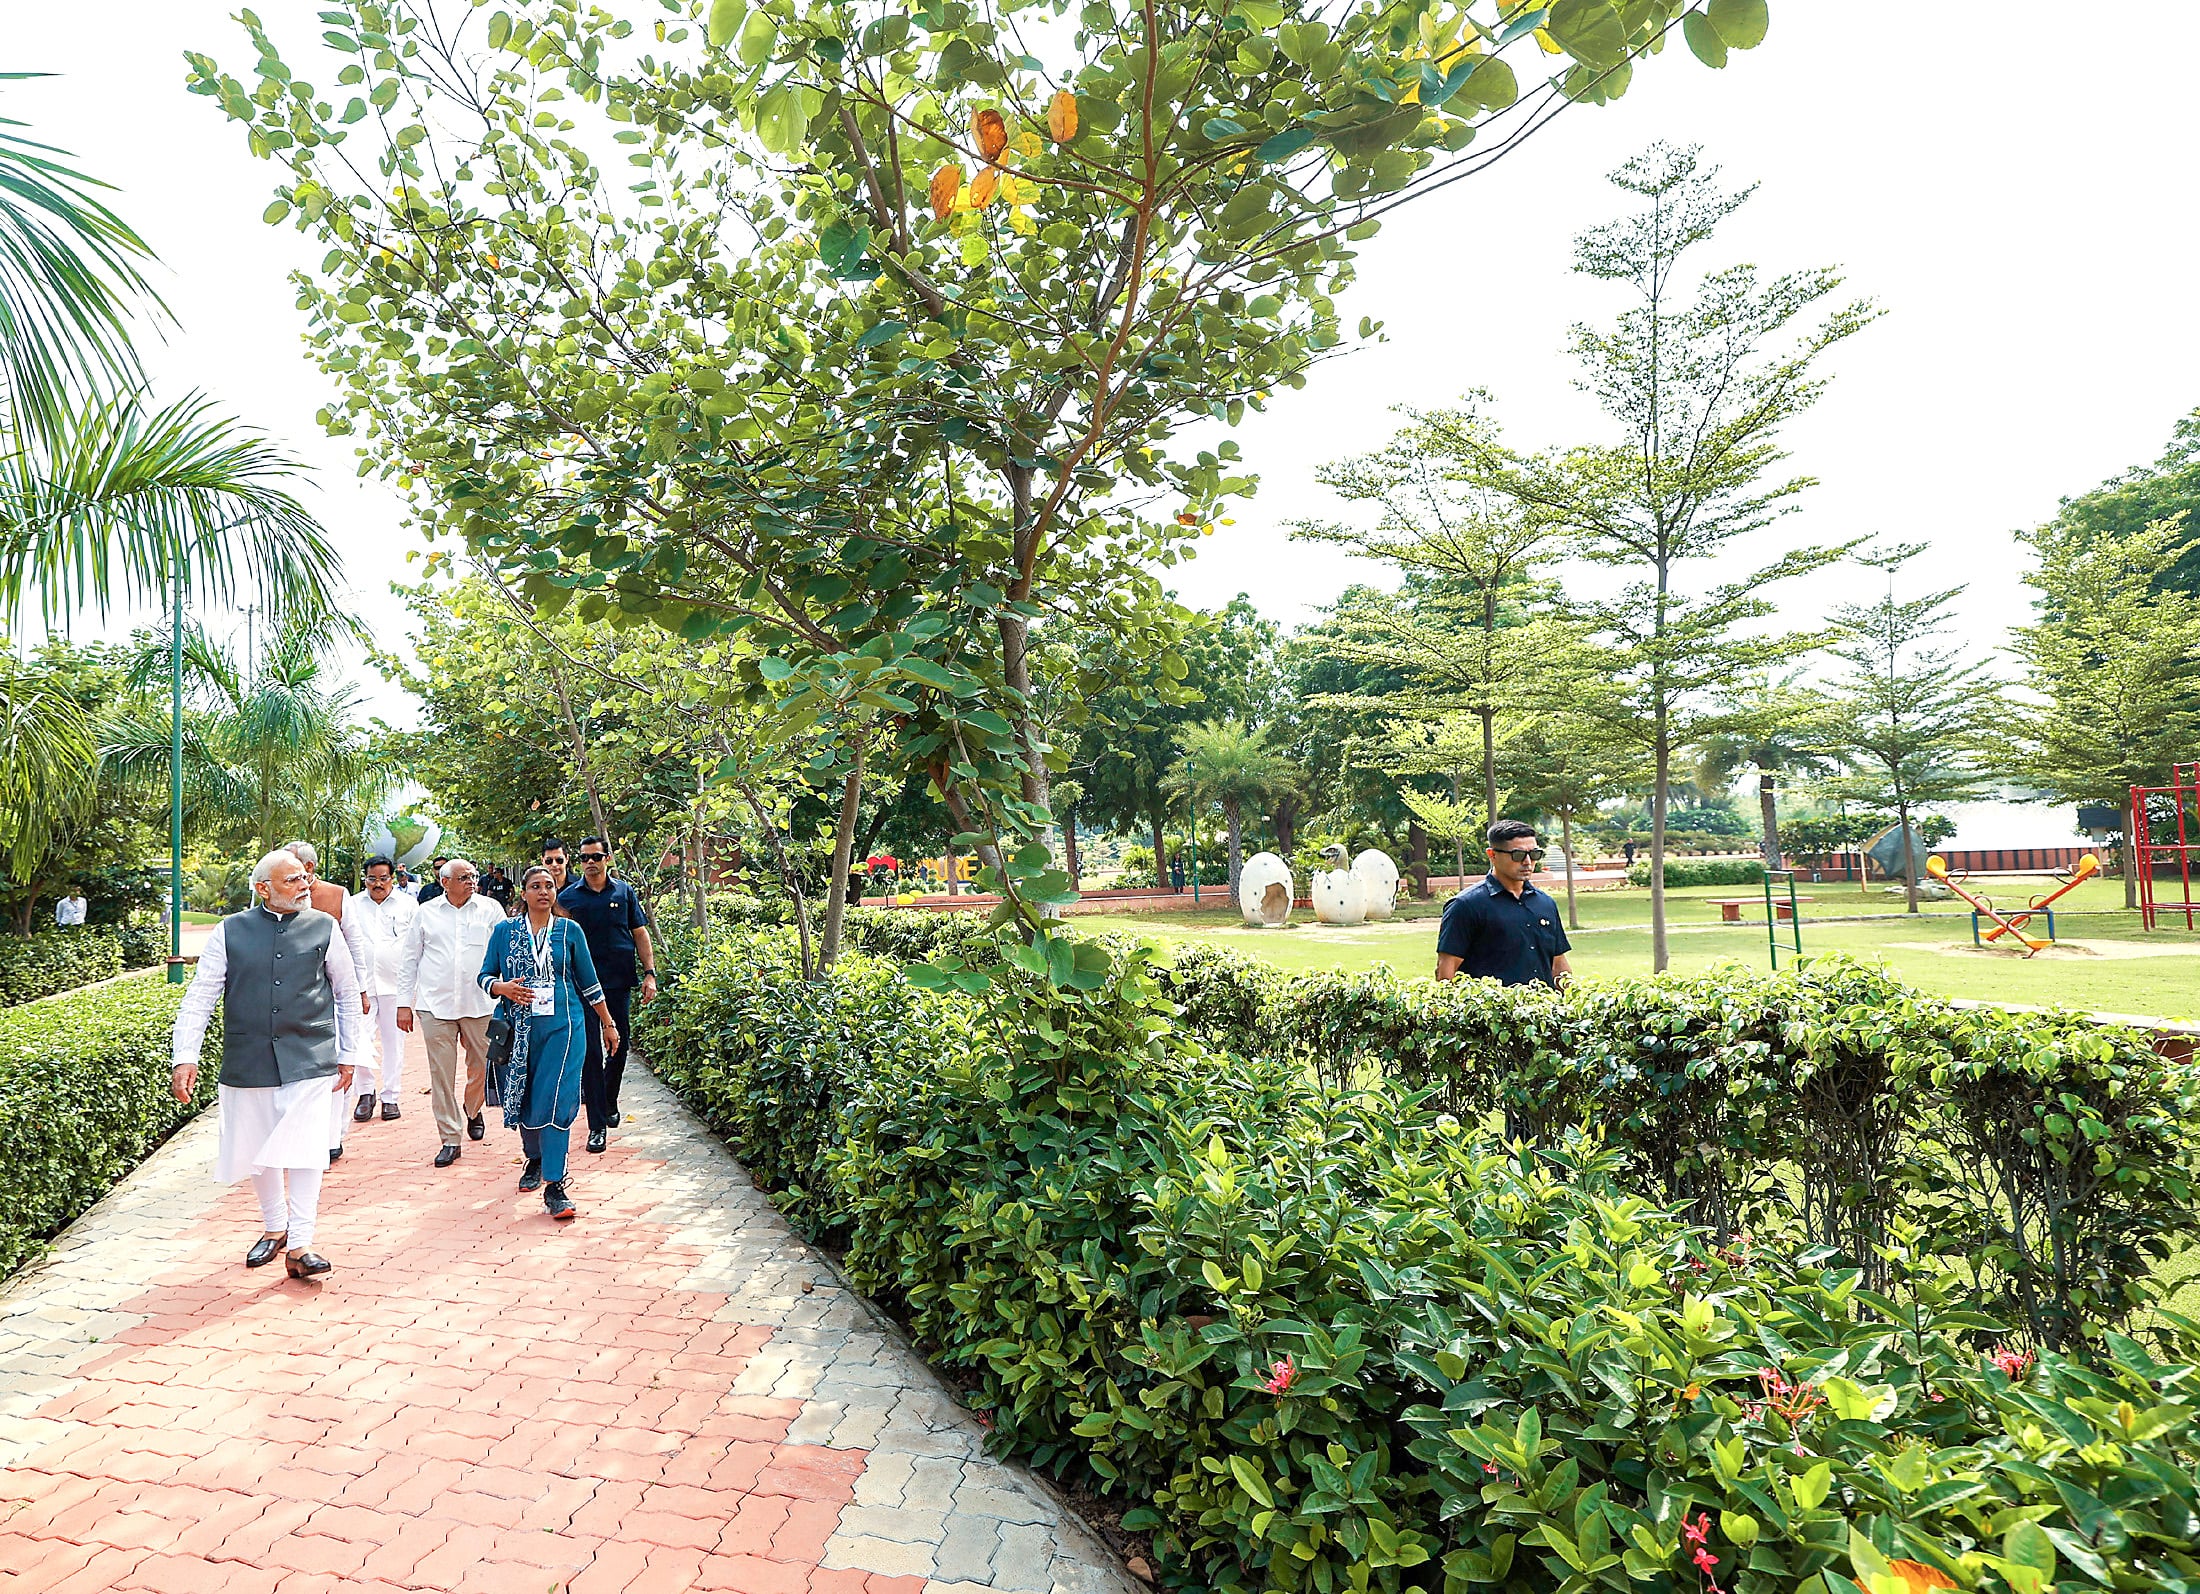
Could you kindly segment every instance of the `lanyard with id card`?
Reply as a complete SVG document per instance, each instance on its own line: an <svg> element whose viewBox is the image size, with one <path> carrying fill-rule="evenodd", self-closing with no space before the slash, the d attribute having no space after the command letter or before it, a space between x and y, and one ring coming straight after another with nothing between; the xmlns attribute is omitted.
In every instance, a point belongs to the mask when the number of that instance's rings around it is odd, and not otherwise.
<svg viewBox="0 0 2200 1594"><path fill-rule="evenodd" d="M553 925L546 925L539 935L530 930L530 940L536 972L532 985L531 1014L537 1016L554 1016L556 985L549 950Z"/></svg>

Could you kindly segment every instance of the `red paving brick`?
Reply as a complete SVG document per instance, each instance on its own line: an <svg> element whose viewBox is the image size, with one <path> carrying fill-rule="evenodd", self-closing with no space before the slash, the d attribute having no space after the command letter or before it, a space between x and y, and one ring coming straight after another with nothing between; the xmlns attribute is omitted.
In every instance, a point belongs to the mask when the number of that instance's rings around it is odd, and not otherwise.
<svg viewBox="0 0 2200 1594"><path fill-rule="evenodd" d="M516 1139L498 1124L447 1173L428 1166L437 1141L426 1098L408 1089L403 1120L351 1126L345 1159L327 1176L317 1245L337 1266L319 1286L240 1266L258 1217L244 1186L221 1195L189 1255L123 1308L146 1321L106 1340L79 1367L85 1382L30 1414L68 1425L1 1475L0 1588L18 1594L138 1590L161 1594L384 1594L437 1589L459 1594L675 1594L687 1588L738 1589L747 1594L903 1594L923 1581L822 1570L817 1562L863 1470L864 1454L784 1442L802 1403L730 1392L773 1329L716 1320L727 1298L679 1285L703 1257L646 1216L664 1198L647 1177L660 1165L620 1146L592 1158L575 1141L572 1186L585 1217L561 1226L514 1188ZM427 1079L416 1038L407 1079Z"/></svg>

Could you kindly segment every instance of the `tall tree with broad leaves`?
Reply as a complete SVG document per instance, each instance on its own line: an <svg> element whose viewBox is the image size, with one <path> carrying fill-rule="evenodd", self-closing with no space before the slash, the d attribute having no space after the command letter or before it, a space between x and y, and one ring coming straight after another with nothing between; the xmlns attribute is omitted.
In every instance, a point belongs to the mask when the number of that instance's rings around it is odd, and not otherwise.
<svg viewBox="0 0 2200 1594"><path fill-rule="evenodd" d="M1911 820L1919 806L1961 801L1977 795L1987 783L1977 756L2000 710L1998 695L1981 662L1963 660L1960 650L1935 642L1947 634L1951 607L1963 588L1951 588L1906 600L1896 597L1896 575L1922 546L1904 544L1865 557L1863 563L1887 573L1886 594L1873 604L1842 606L1831 616L1836 638L1830 651L1847 668L1831 682L1816 717L1821 748L1843 764L1846 773L1826 783L1828 793L1894 814L1903 845L1907 910L1918 912L1921 866Z"/></svg>
<svg viewBox="0 0 2200 1594"><path fill-rule="evenodd" d="M1572 340L1584 387L1620 430L1618 439L1529 456L1512 451L1489 426L1462 433L1472 483L1570 531L1576 552L1626 578L1615 594L1577 604L1577 613L1602 647L1607 689L1582 707L1632 733L1651 763L1651 925L1654 968L1668 964L1663 865L1676 754L1740 724L1721 694L1738 680L1769 672L1821 644L1822 637L1752 629L1775 611L1766 589L1831 564L1847 547L1797 547L1740 578L1687 586L1686 577L1793 510L1811 477L1767 478L1782 459L1780 428L1816 403L1826 384L1814 371L1826 351L1865 327L1877 313L1866 302L1832 303L1842 280L1831 268L1812 268L1766 278L1746 263L1713 269L1691 285L1682 274L1687 259L1754 190L1722 191L1696 149L1659 143L1613 172L1612 183L1637 201L1631 213L1585 232L1576 243L1576 270L1630 288L1636 300L1609 328L1575 327Z"/></svg>
<svg viewBox="0 0 2200 1594"><path fill-rule="evenodd" d="M1726 695L1726 704L1732 711L1731 726L1705 737L1696 748L1699 783L1719 791L1747 771L1756 774L1762 849L1767 869L1783 868L1777 805L1781 781L1823 772L1827 763L1819 750L1814 719L1816 699L1801 687L1799 673L1780 678L1758 680Z"/></svg>
<svg viewBox="0 0 2200 1594"><path fill-rule="evenodd" d="M2134 537L2154 523L2183 515L2188 526L2200 527L2200 407L2177 419L2167 446L2153 463L2132 467L2085 493L2063 500L2055 518L2041 532L2080 539L2108 535ZM2200 541L2190 541L2156 579L2158 586L2200 597Z"/></svg>
<svg viewBox="0 0 2200 1594"><path fill-rule="evenodd" d="M897 757L925 759L965 834L1001 861L1010 918L1043 937L1042 910L1075 894L1043 844L1055 764L1034 712L1033 626L1092 627L1164 653L1171 641L1153 565L1175 560L1229 497L1251 490L1234 443L1184 443L1191 422L1236 421L1344 342L1334 295L1352 279L1355 249L1394 207L1486 168L1567 102L1611 100L1690 9L1680 0L1565 0L1553 8L1395 0L1312 18L1272 1L1098 0L1004 13L965 2L675 0L654 49L611 11L561 0L469 12L412 0L335 0L324 34L337 86L324 95L247 12L258 67L249 84L194 54L191 79L286 169L270 216L297 219L330 253L299 285L321 361L344 389L330 426L365 435L370 461L413 489L422 526L504 569L539 607L642 613L692 639L738 632L755 642L754 681L798 717L853 681L901 742ZM1715 0L1686 31L1701 55L1757 45L1768 25L1762 0ZM1090 950L1071 988L1098 990L1104 958ZM628 147L617 174L596 160L614 142Z"/></svg>
<svg viewBox="0 0 2200 1594"><path fill-rule="evenodd" d="M2014 768L2027 782L2063 801L2129 808L2131 787L2167 784L2173 764L2200 759L2200 595L2177 579L2199 542L2181 512L2131 531L2104 524L2073 525L2066 516L2023 536L2040 561L2024 578L2039 593L2036 623L2015 629L2010 651L2022 665L2031 700L2013 702L2006 747ZM2123 870L2127 907L2136 905L2137 870Z"/></svg>
<svg viewBox="0 0 2200 1594"><path fill-rule="evenodd" d="M1603 804L1628 794L1639 785L1644 763L1641 748L1604 721L1562 711L1533 720L1507 747L1504 767L1506 808L1512 816L1536 818L1546 843L1548 820L1557 819L1562 853L1568 927L1581 929L1576 900L1574 826L1593 816Z"/></svg>

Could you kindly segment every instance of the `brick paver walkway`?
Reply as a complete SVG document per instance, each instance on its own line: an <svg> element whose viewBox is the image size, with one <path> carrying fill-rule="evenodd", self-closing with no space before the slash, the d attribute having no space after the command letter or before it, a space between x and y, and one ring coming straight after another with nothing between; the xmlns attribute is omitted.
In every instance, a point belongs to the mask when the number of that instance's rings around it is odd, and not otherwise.
<svg viewBox="0 0 2200 1594"><path fill-rule="evenodd" d="M720 1145L643 1070L629 1075L628 1124L602 1157L575 1149L571 1188L584 1216L560 1226L516 1187L516 1137L498 1124L447 1173L428 1166L437 1141L416 1040L401 1121L357 1125L324 1191L318 1245L337 1270L318 1286L241 1265L259 1222L249 1188L212 1185L213 1114L188 1128L60 1240L56 1254L0 1297L0 1591L511 1591L515 1594L674 1594L693 1587L766 1594L959 1594L982 1589L1117 1594L1134 1587L1111 1556L1023 1470L984 1457L981 1431L921 1361L796 1238Z"/></svg>

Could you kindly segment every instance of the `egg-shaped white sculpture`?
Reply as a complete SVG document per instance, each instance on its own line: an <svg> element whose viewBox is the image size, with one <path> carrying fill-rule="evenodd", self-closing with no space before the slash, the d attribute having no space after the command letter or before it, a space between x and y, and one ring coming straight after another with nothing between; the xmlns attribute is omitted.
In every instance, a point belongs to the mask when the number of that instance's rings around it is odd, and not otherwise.
<svg viewBox="0 0 2200 1594"><path fill-rule="evenodd" d="M1364 849L1352 862L1352 871L1362 880L1365 917L1370 920L1387 920L1395 909L1400 875L1396 865L1386 853L1376 848Z"/></svg>
<svg viewBox="0 0 2200 1594"><path fill-rule="evenodd" d="M1292 874L1288 862L1273 852L1262 851L1245 860L1241 867L1238 888L1238 900L1246 925L1250 927L1285 927L1292 907Z"/></svg>
<svg viewBox="0 0 2200 1594"><path fill-rule="evenodd" d="M1359 875L1346 866L1347 856L1342 846L1331 846L1322 855L1334 867L1313 874L1311 895L1317 920L1326 924L1349 925L1363 923L1366 917L1366 885Z"/></svg>

